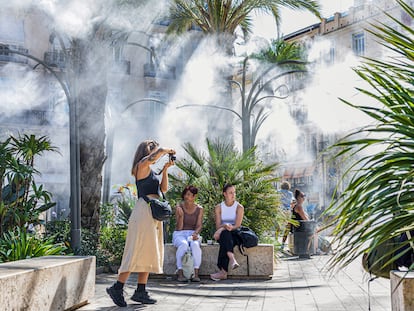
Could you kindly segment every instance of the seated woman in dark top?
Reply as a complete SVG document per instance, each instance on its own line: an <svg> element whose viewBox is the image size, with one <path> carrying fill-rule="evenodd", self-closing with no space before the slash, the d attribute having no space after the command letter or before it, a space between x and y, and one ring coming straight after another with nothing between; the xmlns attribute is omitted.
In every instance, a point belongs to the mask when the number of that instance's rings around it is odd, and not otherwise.
<svg viewBox="0 0 414 311"><path fill-rule="evenodd" d="M306 196L304 193L297 189L296 189L294 194L296 201L296 203L292 210L292 215L294 219L298 221L301 220L309 220L309 217L305 211L303 207L303 204L305 200Z"/></svg>

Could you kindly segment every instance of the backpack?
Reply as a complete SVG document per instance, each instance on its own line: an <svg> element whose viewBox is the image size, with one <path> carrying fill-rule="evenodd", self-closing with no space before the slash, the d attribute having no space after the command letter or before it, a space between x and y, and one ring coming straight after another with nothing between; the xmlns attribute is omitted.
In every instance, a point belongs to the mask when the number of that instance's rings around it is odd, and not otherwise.
<svg viewBox="0 0 414 311"><path fill-rule="evenodd" d="M241 250L243 248L249 248L254 247L258 245L258 237L255 233L254 231L247 227L242 226L237 230L238 242L239 248L241 252L243 254Z"/></svg>
<svg viewBox="0 0 414 311"><path fill-rule="evenodd" d="M332 247L330 242L325 238L322 236L318 236L318 247L322 252L327 254L331 252L332 251Z"/></svg>
<svg viewBox="0 0 414 311"><path fill-rule="evenodd" d="M399 238L399 243L401 244L405 243L406 244L396 250L396 254L401 256L395 260L398 266L403 266L409 268L413 265L414 261L414 247L411 241L407 245L407 240L411 240L411 239L414 235L414 230L410 230L412 231L407 231L402 233Z"/></svg>
<svg viewBox="0 0 414 311"><path fill-rule="evenodd" d="M182 258L182 264L183 274L185 278L189 280L190 279L194 276L194 264L192 255L191 250L189 247L188 249Z"/></svg>
<svg viewBox="0 0 414 311"><path fill-rule="evenodd" d="M396 247L399 242L399 237L393 237L381 243L370 249L370 250L363 254L362 260L362 264L364 269L371 274L375 275L377 277L390 278L390 271L399 269L395 260L390 261L395 255L395 251ZM374 245L375 241L371 242L371 246Z"/></svg>

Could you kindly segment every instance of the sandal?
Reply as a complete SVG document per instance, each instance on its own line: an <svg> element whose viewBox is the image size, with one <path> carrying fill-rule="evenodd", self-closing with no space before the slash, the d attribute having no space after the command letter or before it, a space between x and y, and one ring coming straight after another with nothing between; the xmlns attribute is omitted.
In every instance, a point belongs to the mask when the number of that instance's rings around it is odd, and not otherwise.
<svg viewBox="0 0 414 311"><path fill-rule="evenodd" d="M193 282L200 282L201 281L199 277L194 277L190 280Z"/></svg>
<svg viewBox="0 0 414 311"><path fill-rule="evenodd" d="M234 270L238 268L239 267L241 266L235 261L231 263L232 270Z"/></svg>

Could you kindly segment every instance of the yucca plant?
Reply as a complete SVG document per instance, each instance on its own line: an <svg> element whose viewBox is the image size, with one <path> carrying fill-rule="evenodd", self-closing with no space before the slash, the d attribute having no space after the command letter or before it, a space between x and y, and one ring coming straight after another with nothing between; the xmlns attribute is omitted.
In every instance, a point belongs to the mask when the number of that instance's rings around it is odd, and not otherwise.
<svg viewBox="0 0 414 311"><path fill-rule="evenodd" d="M14 231L16 227L22 228L30 224L38 224L40 214L54 206L51 193L45 190L42 185L37 185L34 179L35 175L41 174L35 167L35 158L42 155L46 151L58 152L46 136L25 135L11 136L3 142L0 143L0 236L3 232Z"/></svg>
<svg viewBox="0 0 414 311"><path fill-rule="evenodd" d="M374 99L377 107L352 104L344 100L346 104L365 113L372 119L373 123L345 137L334 146L342 149L337 156L358 155L358 160L351 164L345 175L350 177L350 181L337 201L329 207L328 212L336 215L335 239L338 244L338 253L332 258L331 265L345 266L364 253L393 237L397 237L403 232L414 229L414 33L414 29L392 17L387 16L397 24L401 30L382 24L373 25L372 31L368 29L390 53L386 60L365 59L362 65L355 69L356 73L371 86L371 90L357 89L362 93ZM401 1L397 3L414 19L414 9Z"/></svg>

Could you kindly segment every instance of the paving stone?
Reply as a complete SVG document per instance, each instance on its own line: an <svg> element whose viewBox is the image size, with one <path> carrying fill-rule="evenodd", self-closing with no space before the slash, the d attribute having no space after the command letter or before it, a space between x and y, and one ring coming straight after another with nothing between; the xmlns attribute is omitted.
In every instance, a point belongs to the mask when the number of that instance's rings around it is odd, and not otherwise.
<svg viewBox="0 0 414 311"><path fill-rule="evenodd" d="M282 258L276 263L272 280L237 280L231 279L217 282L203 278L200 283L179 283L171 278L163 279L151 277L147 286L151 296L159 301L156 305L148 305L132 304L131 300L127 300L128 308L116 308L105 292L105 288L111 285L116 279L116 274L98 274L96 280L96 295L89 304L77 310L82 311L142 310L151 311L161 310L176 311L217 311L221 310L254 311L314 311L348 311L368 310L368 304L371 303L371 310L380 311L391 311L390 281L385 279L377 279L370 283L370 289L368 293L368 284L369 276L361 267L361 261L357 260L345 269L340 270L333 273L326 269L330 256L312 256L311 259L299 260L294 257ZM129 293L126 297L130 298L135 288L136 276L131 275L125 289Z"/></svg>

